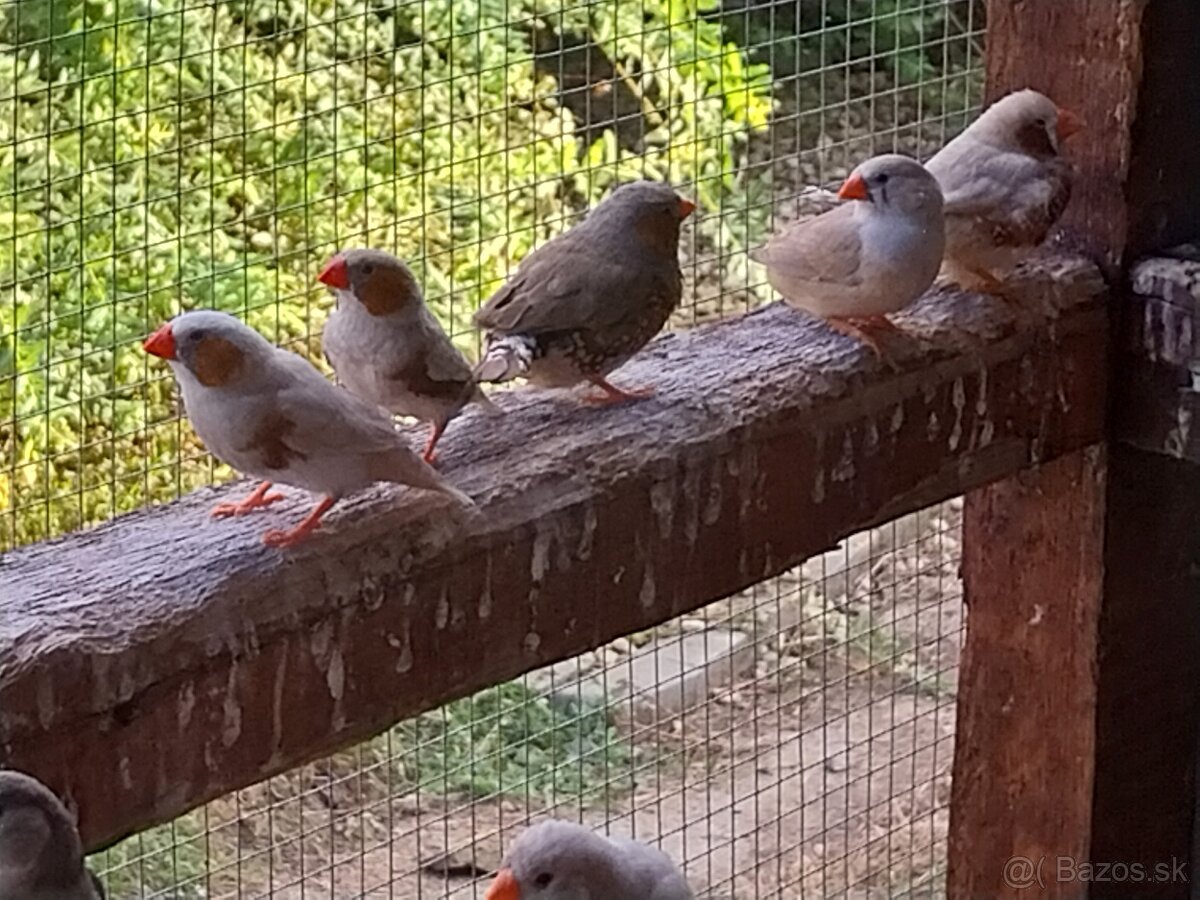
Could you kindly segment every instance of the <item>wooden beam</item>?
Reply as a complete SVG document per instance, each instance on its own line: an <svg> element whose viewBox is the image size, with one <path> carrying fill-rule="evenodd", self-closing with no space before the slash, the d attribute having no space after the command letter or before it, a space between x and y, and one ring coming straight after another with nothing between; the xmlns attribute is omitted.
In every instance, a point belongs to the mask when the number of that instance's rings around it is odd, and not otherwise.
<svg viewBox="0 0 1200 900"><path fill-rule="evenodd" d="M900 321L912 336L895 341L895 371L861 348L779 304L734 321L663 337L622 374L630 383L655 382L659 395L636 405L599 410L530 390L501 395L505 419L466 417L445 438L445 474L480 503L475 517L454 513L437 499L383 489L338 507L321 536L287 554L260 545L262 528L299 514L299 503L238 521L210 522L205 510L245 486L206 489L170 505L139 511L92 530L10 553L0 566L0 758L37 775L77 804L85 844L94 849L205 801L376 733L396 720L676 616L794 566L853 532L1097 441L1103 424L1104 385L1092 376L1103 363L1107 328L1103 285L1094 267L1077 259L1050 259L1030 271L1024 285L1054 318L1014 317L1001 302L941 290Z"/></svg>
<svg viewBox="0 0 1200 900"><path fill-rule="evenodd" d="M1090 897L1191 897L1194 874L1193 844L1197 804L1196 751L1200 736L1200 534L1200 465L1114 443L1110 449L1104 603L1100 620L1094 797L1090 839L1092 861L1126 861L1159 868L1162 877L1141 885L1108 881L1091 884Z"/></svg>
<svg viewBox="0 0 1200 900"><path fill-rule="evenodd" d="M1183 247L1168 255L1154 256L1138 262L1131 271L1130 290L1122 295L1119 347L1115 347L1122 375L1115 386L1113 429L1116 438L1140 449L1200 464L1200 272L1200 247Z"/></svg>
<svg viewBox="0 0 1200 900"><path fill-rule="evenodd" d="M961 662L949 847L951 897L1026 897L1031 887L1038 896L1079 896L1081 887L1071 878L1059 879L1058 859L1088 860L1095 747L1097 636L1102 573L1105 475L1104 450L1092 447L975 492L965 509L963 543L964 596L968 604L968 632ZM1047 502L1047 498L1070 498L1070 503Z"/></svg>
<svg viewBox="0 0 1200 900"><path fill-rule="evenodd" d="M1166 896L1188 896L1188 886L1179 875L1192 873L1197 807L1196 751L1200 738L1200 586L1200 358L1200 249L1186 247L1138 262L1131 270L1130 290L1123 295L1119 348L1114 348L1122 378L1116 380L1111 428L1119 443L1113 443L1106 556L1105 603L1101 632L1097 719L1097 772L1091 842L1093 858L1138 860L1162 866L1169 878L1142 892ZM1119 885L1096 884L1092 896L1123 896Z"/></svg>
<svg viewBox="0 0 1200 900"><path fill-rule="evenodd" d="M1176 460L1109 442L1102 454L1080 458L1073 475L1053 466L967 496L965 519L975 547L988 547L963 559L969 608L966 677L960 680L959 708L966 721L958 733L948 889L950 897L1017 896L1022 888L1003 879L1013 855L1032 859L1041 896L1187 896L1186 871L1194 836L1197 717L1194 683L1198 646L1196 571L1200 571L1200 547L1193 538L1199 481ZM1031 85L1084 115L1090 127L1066 145L1080 178L1058 240L1086 248L1119 284L1126 280L1122 267L1148 248L1186 238L1200 223L1200 111L1194 49L1200 41L1200 8L1190 0L990 0L988 10L988 97ZM1166 347L1156 330L1168 326L1168 341L1182 334L1180 311L1159 296L1137 306L1114 304L1113 411L1107 430L1163 451L1173 439L1184 457L1189 445L1179 428L1162 428L1165 408L1177 415L1181 370L1129 364L1131 348ZM1058 641L1047 641L1029 631L1029 604L1053 603ZM1057 566L1041 558L1037 546L1056 517L1063 528ZM994 581L1004 567L1029 558L1018 591ZM1113 863L1139 864L1162 879L1111 878ZM1009 713L995 694L997 683L1008 687L1022 708ZM1094 864L1108 879L1069 877L1082 864ZM990 704L996 719L1011 718L1017 733L997 735L998 722L986 716ZM1066 572L1076 583L1064 594Z"/></svg>

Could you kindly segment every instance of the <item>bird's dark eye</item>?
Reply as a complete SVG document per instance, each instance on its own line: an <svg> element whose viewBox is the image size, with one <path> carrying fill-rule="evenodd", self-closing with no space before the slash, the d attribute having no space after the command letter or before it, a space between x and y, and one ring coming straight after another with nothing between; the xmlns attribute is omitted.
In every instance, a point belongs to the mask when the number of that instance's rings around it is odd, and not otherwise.
<svg viewBox="0 0 1200 900"><path fill-rule="evenodd" d="M188 340L192 343L198 344L208 337L206 330L202 329L198 329L189 333Z"/></svg>
<svg viewBox="0 0 1200 900"><path fill-rule="evenodd" d="M534 880L535 887L544 888L549 886L553 880L553 874L548 872L543 872L536 876Z"/></svg>
<svg viewBox="0 0 1200 900"><path fill-rule="evenodd" d="M881 173L876 176L876 180L877 184L882 185L886 185L889 180L889 175L886 173Z"/></svg>
<svg viewBox="0 0 1200 900"><path fill-rule="evenodd" d="M1040 118L1036 120L1036 124L1038 127L1045 128L1047 127L1047 122L1045 118Z"/></svg>
<svg viewBox="0 0 1200 900"><path fill-rule="evenodd" d="M373 264L365 263L361 269L362 273L366 276L370 276L373 271Z"/></svg>

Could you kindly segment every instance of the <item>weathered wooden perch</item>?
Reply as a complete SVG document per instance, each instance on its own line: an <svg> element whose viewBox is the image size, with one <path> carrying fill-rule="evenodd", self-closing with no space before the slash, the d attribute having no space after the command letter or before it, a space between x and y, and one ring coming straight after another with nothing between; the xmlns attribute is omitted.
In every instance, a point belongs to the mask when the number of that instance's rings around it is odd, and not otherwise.
<svg viewBox="0 0 1200 900"><path fill-rule="evenodd" d="M10 553L0 563L0 759L36 774L77 805L85 843L93 849L222 794L378 732L396 720L683 613L788 569L853 532L1099 440L1103 429L1107 317L1103 285L1094 267L1076 259L1043 260L1023 278L1022 294L1045 312L1020 318L997 300L938 290L900 321L913 338L894 341L896 371L799 313L777 304L738 320L662 338L617 377L622 384L656 383L656 398L603 411L531 390L501 395L504 418L464 417L444 441L443 471L481 505L477 517L460 515L438 499L384 488L337 507L319 537L290 553L266 549L258 539L266 525L298 514L302 501L237 521L210 521L208 507L245 489L242 484L202 490L176 503L127 515L102 527Z"/></svg>
<svg viewBox="0 0 1200 900"><path fill-rule="evenodd" d="M1143 260L1131 269L1129 290L1122 298L1122 341L1117 350L1123 375L1115 390L1114 429L1118 438L1140 449L1200 464L1200 246L1192 246Z"/></svg>

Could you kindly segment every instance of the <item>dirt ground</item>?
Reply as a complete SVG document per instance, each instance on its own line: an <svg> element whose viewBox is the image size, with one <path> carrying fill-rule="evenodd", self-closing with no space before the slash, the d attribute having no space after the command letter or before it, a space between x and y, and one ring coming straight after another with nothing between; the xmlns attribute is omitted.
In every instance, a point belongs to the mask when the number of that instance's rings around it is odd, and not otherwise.
<svg viewBox="0 0 1200 900"><path fill-rule="evenodd" d="M553 812L655 842L684 866L698 896L714 898L925 897L941 895L954 733L955 674L965 618L958 575L960 508L954 501L853 538L806 566L661 629L666 634L704 627L736 630L751 636L749 661L735 680L715 678L702 701L681 714L644 716L615 700L612 711L643 760L632 791L615 790L582 807L566 803L549 810L540 798L477 801L423 793L393 796L374 757L342 754L210 806L208 896L298 898L479 898L507 843L532 819ZM594 658L611 669L630 648L620 644Z"/></svg>

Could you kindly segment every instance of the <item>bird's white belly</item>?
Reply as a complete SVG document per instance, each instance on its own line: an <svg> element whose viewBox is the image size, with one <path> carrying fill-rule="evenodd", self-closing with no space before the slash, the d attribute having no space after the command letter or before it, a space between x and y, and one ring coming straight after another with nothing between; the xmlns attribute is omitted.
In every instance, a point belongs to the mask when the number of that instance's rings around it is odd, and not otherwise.
<svg viewBox="0 0 1200 900"><path fill-rule="evenodd" d="M369 356L362 361L336 360L339 379L344 387L362 399L380 406L398 415L414 417L422 421L435 421L445 413L445 403L408 391L399 380L388 377L386 373L394 371L403 361L389 360L372 360Z"/></svg>

